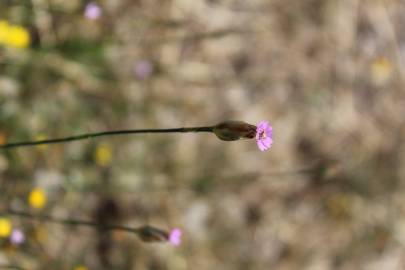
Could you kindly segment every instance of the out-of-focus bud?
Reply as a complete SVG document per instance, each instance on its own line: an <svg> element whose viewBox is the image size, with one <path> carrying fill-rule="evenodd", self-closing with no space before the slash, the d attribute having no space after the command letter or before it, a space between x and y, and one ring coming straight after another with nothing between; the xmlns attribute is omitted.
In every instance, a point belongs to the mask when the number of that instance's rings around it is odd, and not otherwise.
<svg viewBox="0 0 405 270"><path fill-rule="evenodd" d="M10 241L13 245L17 245L16 246L21 244L24 243L25 239L25 235L24 234L21 230L17 229L13 229L11 234L10 237Z"/></svg>
<svg viewBox="0 0 405 270"><path fill-rule="evenodd" d="M160 229L147 225L143 226L138 229L138 235L142 241L147 242L167 242L169 238L169 233Z"/></svg>
<svg viewBox="0 0 405 270"><path fill-rule="evenodd" d="M256 134L256 126L247 123L242 121L238 121L230 120L231 121L227 121L220 123L213 127L213 131L218 138L225 141L231 141L238 140L244 138L251 139L255 138Z"/></svg>

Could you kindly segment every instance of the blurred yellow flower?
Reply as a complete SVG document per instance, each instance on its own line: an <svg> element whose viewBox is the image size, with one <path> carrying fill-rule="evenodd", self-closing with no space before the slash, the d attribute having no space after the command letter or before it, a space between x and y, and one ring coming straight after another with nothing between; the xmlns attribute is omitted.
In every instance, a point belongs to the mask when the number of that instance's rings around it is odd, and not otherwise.
<svg viewBox="0 0 405 270"><path fill-rule="evenodd" d="M34 188L30 193L28 199L30 206L34 208L39 209L43 208L47 201L47 198L43 190L39 188Z"/></svg>
<svg viewBox="0 0 405 270"><path fill-rule="evenodd" d="M111 149L108 145L104 144L100 144L96 149L94 157L96 163L101 166L107 166L111 163L112 157L112 153Z"/></svg>
<svg viewBox="0 0 405 270"><path fill-rule="evenodd" d="M2 20L4 21L0 21L0 44L5 44L3 45L19 48L25 48L29 46L30 42L30 35L28 31L23 27L16 25L11 25L6 21Z"/></svg>
<svg viewBox="0 0 405 270"><path fill-rule="evenodd" d="M20 26L12 26L9 29L8 45L13 46L19 48L25 48L29 46L30 40L30 36L27 30L24 28Z"/></svg>
<svg viewBox="0 0 405 270"><path fill-rule="evenodd" d="M392 65L390 61L386 58L382 57L379 57L374 60L371 65L371 74L373 82L379 85L386 83L390 78L392 74Z"/></svg>
<svg viewBox="0 0 405 270"><path fill-rule="evenodd" d="M80 265L81 266L77 266L73 269L76 270L88 270L88 268L84 266Z"/></svg>
<svg viewBox="0 0 405 270"><path fill-rule="evenodd" d="M9 219L5 218L0 218L0 237L4 238L8 237L11 233L12 229L12 225Z"/></svg>

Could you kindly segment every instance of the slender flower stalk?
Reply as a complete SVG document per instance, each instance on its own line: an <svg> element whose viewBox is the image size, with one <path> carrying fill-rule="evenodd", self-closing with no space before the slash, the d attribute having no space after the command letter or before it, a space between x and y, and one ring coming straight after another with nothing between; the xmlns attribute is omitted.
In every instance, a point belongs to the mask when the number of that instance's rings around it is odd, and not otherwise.
<svg viewBox="0 0 405 270"><path fill-rule="evenodd" d="M59 218L48 215L37 215L22 211L16 211L11 209L6 211L0 212L0 215L5 216L16 216L21 218L25 218L35 220L63 225L72 226L82 226L109 231L122 231L130 233L135 234L144 242L168 242L172 245L172 239L170 239L170 233L167 232L149 225L140 226L135 228L121 225L111 224L102 224L90 221L81 220L73 219L69 219Z"/></svg>
<svg viewBox="0 0 405 270"><path fill-rule="evenodd" d="M89 133L61 138L51 139L45 139L33 141L13 142L4 144L0 144L0 149L8 149L12 148L33 146L63 143L100 137L135 134L162 133L178 133L201 132L214 133L218 139L225 141L234 141L242 139L251 139L256 138L258 146L261 151L268 150L273 142L272 137L272 128L269 123L265 121L261 121L257 127L242 121L230 120L232 121L225 121L213 126L193 127L170 128L166 129L138 129L122 130L98 132L94 133Z"/></svg>
<svg viewBox="0 0 405 270"><path fill-rule="evenodd" d="M113 136L135 134L160 133L176 133L199 132L212 132L213 127L185 127L181 128L157 129L138 129L124 130L108 131L92 133L89 133L61 138L53 139L48 139L33 141L29 141L10 143L0 145L0 149L17 148L17 147L32 146L51 144L64 143L68 142L88 139L98 137Z"/></svg>

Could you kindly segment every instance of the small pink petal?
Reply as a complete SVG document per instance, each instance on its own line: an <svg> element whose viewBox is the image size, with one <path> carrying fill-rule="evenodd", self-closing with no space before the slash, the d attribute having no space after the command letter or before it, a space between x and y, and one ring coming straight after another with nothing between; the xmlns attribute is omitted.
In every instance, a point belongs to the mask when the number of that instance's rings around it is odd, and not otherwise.
<svg viewBox="0 0 405 270"><path fill-rule="evenodd" d="M181 237L182 233L180 229L176 228L170 232L169 239L169 243L174 246L179 246L181 243Z"/></svg>
<svg viewBox="0 0 405 270"><path fill-rule="evenodd" d="M261 140L258 140L257 143L258 146L261 151L265 151L266 149L266 147Z"/></svg>
<svg viewBox="0 0 405 270"><path fill-rule="evenodd" d="M266 147L270 147L272 143L272 139L268 137L264 139L263 138L262 142Z"/></svg>
<svg viewBox="0 0 405 270"><path fill-rule="evenodd" d="M273 142L272 135L272 128L268 121L262 121L257 125L256 134L256 139L258 147L261 151L263 151L268 150L271 146Z"/></svg>

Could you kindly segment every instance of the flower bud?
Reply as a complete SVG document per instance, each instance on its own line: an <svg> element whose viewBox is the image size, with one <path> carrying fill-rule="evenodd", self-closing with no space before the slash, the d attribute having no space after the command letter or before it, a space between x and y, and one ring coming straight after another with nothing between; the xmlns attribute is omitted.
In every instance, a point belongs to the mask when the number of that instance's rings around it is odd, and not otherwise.
<svg viewBox="0 0 405 270"><path fill-rule="evenodd" d="M227 121L220 123L213 127L213 131L218 138L225 141L231 141L238 140L242 138L246 138L250 139L255 138L256 134L256 126L248 124L248 123L242 121L238 121L230 120L231 121Z"/></svg>
<svg viewBox="0 0 405 270"><path fill-rule="evenodd" d="M168 241L169 237L169 233L160 229L147 225L143 226L138 229L138 235L142 241L147 242L164 242Z"/></svg>

